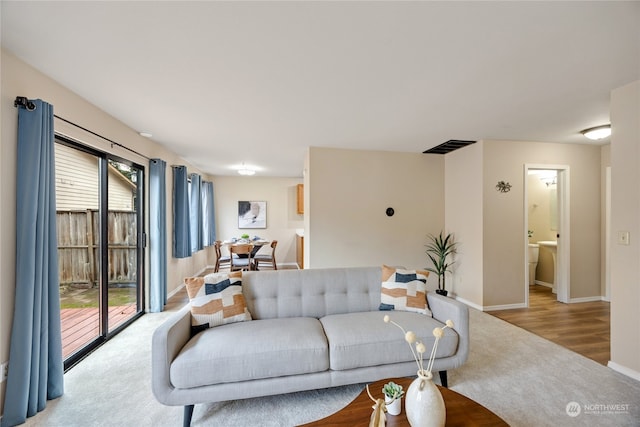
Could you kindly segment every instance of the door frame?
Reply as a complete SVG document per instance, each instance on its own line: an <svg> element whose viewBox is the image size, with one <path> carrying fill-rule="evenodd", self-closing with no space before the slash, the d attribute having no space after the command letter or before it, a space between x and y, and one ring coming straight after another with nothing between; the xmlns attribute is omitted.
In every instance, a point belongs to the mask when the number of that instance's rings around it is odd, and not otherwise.
<svg viewBox="0 0 640 427"><path fill-rule="evenodd" d="M528 184L527 179L529 170L557 170L558 219L558 231L557 229L558 242L556 258L556 264L554 270L554 282L557 294L557 300L564 303L570 303L570 165L550 164L526 163L523 170L524 176L523 180L524 184L523 198L524 224L523 236L527 236L528 226ZM525 239L523 254L524 254L524 275L525 307L529 307L528 259L528 239Z"/></svg>
<svg viewBox="0 0 640 427"><path fill-rule="evenodd" d="M611 262L611 166L607 166L605 169L605 234L604 238L605 244L605 295L603 299L605 301L610 302L611 282L611 272L610 268Z"/></svg>

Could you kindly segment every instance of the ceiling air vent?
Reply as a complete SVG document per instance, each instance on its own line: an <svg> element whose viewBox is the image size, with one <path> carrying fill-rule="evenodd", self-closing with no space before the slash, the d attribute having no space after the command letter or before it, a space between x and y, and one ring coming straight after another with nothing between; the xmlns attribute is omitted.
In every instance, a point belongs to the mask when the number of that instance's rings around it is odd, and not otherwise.
<svg viewBox="0 0 640 427"><path fill-rule="evenodd" d="M435 154L445 154L474 143L477 141L459 140L449 140L439 145L425 151L422 153Z"/></svg>

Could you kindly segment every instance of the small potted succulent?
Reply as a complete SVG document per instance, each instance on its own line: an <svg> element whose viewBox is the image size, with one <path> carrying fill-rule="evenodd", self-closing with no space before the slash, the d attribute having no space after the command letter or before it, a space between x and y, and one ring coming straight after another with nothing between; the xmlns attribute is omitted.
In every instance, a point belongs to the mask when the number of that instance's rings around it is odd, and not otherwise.
<svg viewBox="0 0 640 427"><path fill-rule="evenodd" d="M387 411L390 415L399 415L401 411L401 398L404 394L403 387L392 381L384 385L382 391L385 396L385 403Z"/></svg>

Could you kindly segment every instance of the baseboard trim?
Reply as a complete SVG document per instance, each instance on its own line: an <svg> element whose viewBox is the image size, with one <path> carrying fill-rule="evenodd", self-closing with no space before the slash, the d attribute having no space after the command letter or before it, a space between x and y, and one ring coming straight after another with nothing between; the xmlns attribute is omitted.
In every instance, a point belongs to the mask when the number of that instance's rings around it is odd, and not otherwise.
<svg viewBox="0 0 640 427"><path fill-rule="evenodd" d="M553 289L554 285L550 283L544 282L539 280L535 280L535 284L538 285L544 286Z"/></svg>
<svg viewBox="0 0 640 427"><path fill-rule="evenodd" d="M185 285L183 281L178 287L169 293L167 295L167 299L168 299L174 296L185 287Z"/></svg>
<svg viewBox="0 0 640 427"><path fill-rule="evenodd" d="M506 310L511 309L526 308L526 305L523 303L520 303L516 304L509 304L501 305L489 306L485 306L482 311L489 311Z"/></svg>
<svg viewBox="0 0 640 427"><path fill-rule="evenodd" d="M291 263L285 263L277 264L278 268L283 267L295 267L290 269L299 269L299 267L297 263L293 263L289 262Z"/></svg>
<svg viewBox="0 0 640 427"><path fill-rule="evenodd" d="M588 302L601 301L605 301L604 297L600 296L595 296L591 297L573 298L569 300L569 303L577 303Z"/></svg>
<svg viewBox="0 0 640 427"><path fill-rule="evenodd" d="M608 362L607 366L615 371L627 376L638 381L640 381L640 372L638 372L626 367L611 361L608 361Z"/></svg>
<svg viewBox="0 0 640 427"><path fill-rule="evenodd" d="M482 306L474 303L458 296L456 296L455 299L460 302L468 306L480 311L484 311L483 310Z"/></svg>
<svg viewBox="0 0 640 427"><path fill-rule="evenodd" d="M455 299L467 305L480 311L493 311L515 309L523 308L527 308L524 303L508 304L503 305L487 306L483 306L479 305L460 297L456 296ZM602 296L596 296L592 297L574 298L569 301L569 303L595 302L593 301L608 301Z"/></svg>
<svg viewBox="0 0 640 427"><path fill-rule="evenodd" d="M512 309L525 308L527 307L524 303L512 304L501 305L489 306L483 306L479 305L460 297L456 296L456 300L465 304L471 307L480 311L492 311Z"/></svg>

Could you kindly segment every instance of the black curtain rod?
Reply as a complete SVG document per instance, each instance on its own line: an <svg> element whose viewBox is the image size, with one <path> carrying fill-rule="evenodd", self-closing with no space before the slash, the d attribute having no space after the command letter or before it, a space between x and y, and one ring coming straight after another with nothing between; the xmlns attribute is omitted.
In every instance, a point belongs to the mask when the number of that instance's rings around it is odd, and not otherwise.
<svg viewBox="0 0 640 427"><path fill-rule="evenodd" d="M127 147L121 144L101 135L86 128L70 121L66 119L54 114L54 117L76 127L102 139L109 142L113 145L115 145L135 154L144 158L148 160L152 160L150 158L142 154L137 151Z"/></svg>
<svg viewBox="0 0 640 427"><path fill-rule="evenodd" d="M121 144L103 136L84 127L79 125L59 116L54 114L54 117L89 133L102 139L107 141L113 145L115 145L146 159L151 160L150 158L140 153ZM35 110L36 106L33 102L22 96L17 96L14 102L14 107L23 107L30 111Z"/></svg>

